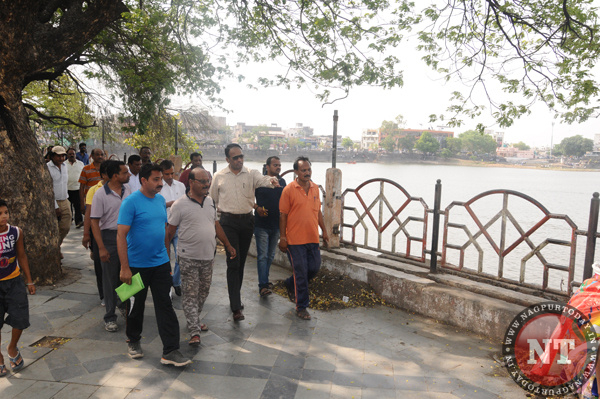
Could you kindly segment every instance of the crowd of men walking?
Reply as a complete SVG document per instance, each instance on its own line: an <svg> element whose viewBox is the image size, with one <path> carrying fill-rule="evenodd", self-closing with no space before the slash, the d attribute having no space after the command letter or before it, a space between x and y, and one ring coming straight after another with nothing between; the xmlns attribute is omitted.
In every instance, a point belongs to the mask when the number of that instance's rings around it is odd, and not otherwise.
<svg viewBox="0 0 600 399"><path fill-rule="evenodd" d="M306 320L312 318L307 310L309 304L308 283L317 273L321 263L319 247L319 226L322 231L324 244L328 243L321 208L320 193L317 185L311 181L312 172L310 160L300 156L293 165L296 178L288 184L280 177L281 163L277 156L268 157L263 173L245 167L243 149L235 143L225 146L224 154L228 165L213 176L202 167L202 154L192 152L189 167L175 180L175 167L169 159L153 164L149 147L143 147L138 155L130 155L127 161L106 160L103 150L93 149L89 157L84 142L77 151L57 146L49 149L47 165L54 183L55 207L59 225L61 243L74 221L76 228L84 227L82 245L91 250L101 304L105 306L104 325L108 332L117 332L117 309L125 320L129 357L143 358L141 343L145 304L148 288L152 291L159 334L163 344L161 363L184 367L190 363L179 351L179 324L172 303L172 292L181 297L191 345L201 344L200 333L209 329L199 318L209 292L218 237L227 252L227 286L233 322L245 320L241 295L246 258L254 235L257 251L258 294L263 298L271 295L273 286L269 279L269 271L277 248L287 254L294 273L285 282L289 298L295 303L297 316ZM143 289L123 303L114 290L122 283L131 284L133 275L139 274L144 285ZM171 247L176 261L171 268Z"/></svg>

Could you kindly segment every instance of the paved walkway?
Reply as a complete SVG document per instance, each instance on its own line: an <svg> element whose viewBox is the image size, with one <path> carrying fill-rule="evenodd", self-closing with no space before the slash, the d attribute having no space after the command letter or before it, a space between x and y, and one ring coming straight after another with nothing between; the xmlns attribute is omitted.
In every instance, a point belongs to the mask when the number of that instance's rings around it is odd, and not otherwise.
<svg viewBox="0 0 600 399"><path fill-rule="evenodd" d="M220 253L216 259L213 285L202 315L211 330L203 334L200 348L190 348L179 296L174 301L181 327L181 351L194 360L193 364L181 369L159 365L161 344L149 295L142 342L145 358L137 360L128 359L124 332L124 321L119 317L119 331L111 334L103 329L103 309L96 292L92 263L86 251L80 246L81 230L72 230L63 245L64 266L71 269L68 279L55 287L41 287L35 296L30 296L31 327L24 332L19 346L28 366L20 372L0 379L0 398L203 398L457 398L525 398L524 393L492 358L500 346L432 320L385 307L352 309L330 312L312 311L313 320L308 322L296 318L290 301L277 295L264 299L258 298L255 259L249 258L243 290L246 320L235 324L229 311L225 277L225 257ZM71 338L56 349L30 346L45 336ZM286 270L274 266L271 277L275 280L288 276ZM2 352L6 354L6 342L10 330L6 325L2 330Z"/></svg>

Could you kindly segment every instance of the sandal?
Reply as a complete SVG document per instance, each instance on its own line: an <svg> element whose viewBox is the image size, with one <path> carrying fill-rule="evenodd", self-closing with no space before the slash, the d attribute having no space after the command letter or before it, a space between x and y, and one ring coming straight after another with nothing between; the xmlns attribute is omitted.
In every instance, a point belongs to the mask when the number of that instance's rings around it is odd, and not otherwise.
<svg viewBox="0 0 600 399"><path fill-rule="evenodd" d="M194 335L189 341L189 345L197 345L201 343L201 340L199 335Z"/></svg>
<svg viewBox="0 0 600 399"><path fill-rule="evenodd" d="M1 364L3 365L0 365L0 377L5 377L8 373L7 369L5 364Z"/></svg>
<svg viewBox="0 0 600 399"><path fill-rule="evenodd" d="M272 291L268 288L261 288L260 291L260 295L261 297L265 297L271 295L272 293Z"/></svg>
<svg viewBox="0 0 600 399"><path fill-rule="evenodd" d="M200 330L203 332L205 332L209 330L208 326L206 324L202 324L201 322L200 326Z"/></svg>
<svg viewBox="0 0 600 399"><path fill-rule="evenodd" d="M297 316L302 319L305 320L311 320L311 316L310 315L306 309L302 309L297 311Z"/></svg>
<svg viewBox="0 0 600 399"><path fill-rule="evenodd" d="M23 368L25 364L20 352L18 348L17 349L17 354L14 358L9 356L9 360L11 364L11 368L15 373Z"/></svg>

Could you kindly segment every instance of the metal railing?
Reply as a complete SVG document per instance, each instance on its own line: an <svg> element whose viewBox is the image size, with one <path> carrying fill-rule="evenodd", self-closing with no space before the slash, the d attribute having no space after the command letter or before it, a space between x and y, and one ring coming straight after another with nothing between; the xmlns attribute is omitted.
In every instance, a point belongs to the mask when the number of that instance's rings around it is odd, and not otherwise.
<svg viewBox="0 0 600 399"><path fill-rule="evenodd" d="M402 186L391 180L379 178L368 180L354 189L346 189L342 195L342 225L340 241L347 244L366 249L401 256L423 262L425 261L427 240L428 216L429 208L422 198L412 197ZM420 204L421 215L408 215L407 207L413 203ZM378 192L374 199L370 200L363 193L373 189L373 185L378 186ZM376 245L371 244L369 237L369 226L373 226L377 236ZM409 226L416 223L422 224L418 235L409 232ZM400 233L406 245L403 252L397 251L397 245ZM389 249L384 246L384 237L385 233L389 233L391 240ZM412 243L418 243L419 249L416 255L412 254ZM349 204L352 196L359 203L355 205ZM357 234L358 230L362 231L362 243L358 239ZM347 237L344 232L347 228L351 231L351 237Z"/></svg>
<svg viewBox="0 0 600 399"><path fill-rule="evenodd" d="M433 209L421 198L411 196L399 183L386 179L369 179L353 189L346 189L342 195L342 217L340 242L346 245L420 262L425 268L428 260L431 273L436 273L443 270L476 275L493 284L508 284L561 295L569 295L575 282L575 269L578 246L578 237L586 237L585 258L583 279L591 277L596 241L599 236L597 229L600 200L598 193L594 193L591 204L588 230L580 230L568 215L551 213L544 205L528 195L512 190L490 190L475 196L467 201L453 201L445 209L441 209L441 181L437 181ZM527 223L519 220L519 215L510 205L522 200L528 207L532 206L540 216L536 219L530 211ZM552 255L545 255L552 247L565 249L567 253L564 263ZM562 280L567 283L551 286L549 277L551 273L563 275ZM489 206L482 208L484 201L500 202L498 209ZM449 252L458 252L458 262L451 262ZM511 273L506 273L506 261L511 256ZM466 252L476 267L466 265ZM428 237L431 237L431 248L427 249ZM481 215L480 210L485 208L486 215ZM406 246L399 246L398 242L403 242ZM430 212L433 220L429 222Z"/></svg>

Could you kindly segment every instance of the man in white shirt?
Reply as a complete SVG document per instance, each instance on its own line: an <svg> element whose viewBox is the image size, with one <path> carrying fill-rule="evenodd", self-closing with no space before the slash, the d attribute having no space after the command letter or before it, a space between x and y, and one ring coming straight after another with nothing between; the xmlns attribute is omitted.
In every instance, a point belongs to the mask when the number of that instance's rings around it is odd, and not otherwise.
<svg viewBox="0 0 600 399"><path fill-rule="evenodd" d="M160 194L165 198L168 218L170 215L171 207L174 202L185 195L186 189L184 184L174 179L174 164L169 160L165 160L160 163L162 171L163 179L163 187ZM175 265L173 269L173 287L177 296L181 296L181 277L178 259L175 256ZM178 235L177 231L169 243L173 246L173 253L176 254L177 250Z"/></svg>
<svg viewBox="0 0 600 399"><path fill-rule="evenodd" d="M68 182L67 186L68 192L68 199L71 204L75 224L78 229L83 225L83 216L81 212L81 208L79 191L80 187L79 178L84 165L84 163L76 158L76 152L74 148L69 148L67 151L67 160L69 161L63 164L67 166L68 178Z"/></svg>
<svg viewBox="0 0 600 399"><path fill-rule="evenodd" d="M141 157L135 153L134 155L130 155L127 162L128 162L129 173L131 174L130 179L128 183L132 193L138 191L141 187L140 179L139 177L139 173L141 169L142 164Z"/></svg>
<svg viewBox="0 0 600 399"><path fill-rule="evenodd" d="M59 221L59 228L60 238L59 247L70 230L71 218L70 204L68 200L68 174L67 167L64 163L66 156L66 152L63 146L56 146L52 148L50 160L47 164L48 169L53 180L53 187L55 202L55 209L57 217Z"/></svg>

